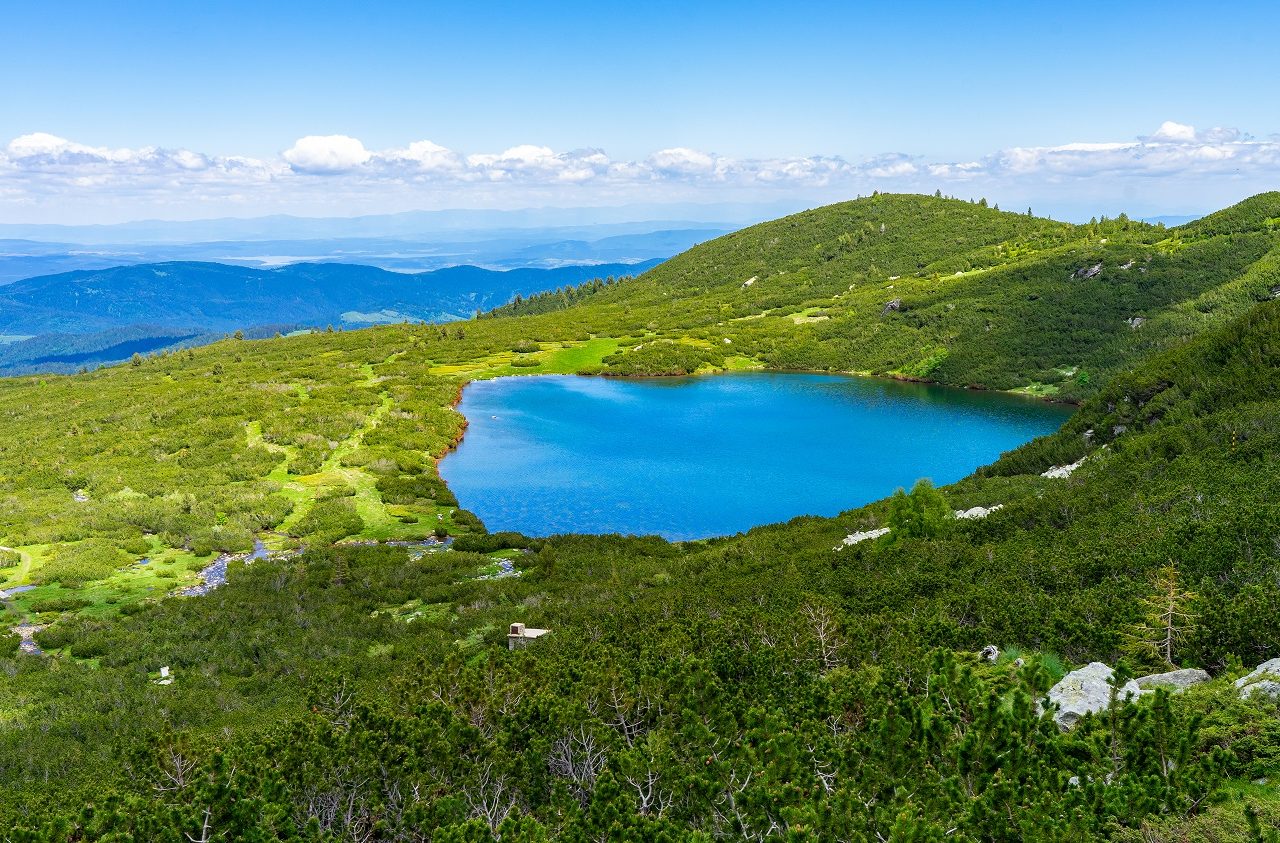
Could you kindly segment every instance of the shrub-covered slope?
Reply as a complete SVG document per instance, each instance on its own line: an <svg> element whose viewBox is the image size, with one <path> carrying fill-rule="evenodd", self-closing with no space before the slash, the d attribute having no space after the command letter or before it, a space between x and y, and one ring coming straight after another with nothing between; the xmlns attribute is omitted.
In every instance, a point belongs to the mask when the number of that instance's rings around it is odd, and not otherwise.
<svg viewBox="0 0 1280 843"><path fill-rule="evenodd" d="M802 290L790 316L720 321L748 327L728 338L699 325L703 309L764 282L693 280L690 294L661 272L533 306L531 315L218 344L83 376L0 380L0 586L35 585L5 599L7 617L32 624L45 656L1 656L0 819L14 840L112 839L405 840L1252 840L1245 807L1280 823L1275 788L1251 783L1280 773L1280 709L1268 699L1241 700L1228 680L1280 652L1280 301L1269 301L1276 265L1264 196L1216 232L1099 224L1096 247L1046 242L1000 268L940 276L956 299L1027 303L1024 331L988 348L956 340L934 369L968 359L1012 372L1045 341L1035 308L1061 285L1057 308L1088 311L1089 282L1177 300L1135 329L1092 335L1082 315L1078 348L1118 358L1079 385L1095 393L1058 434L1029 444L943 492L946 510L1002 505L983 520L905 518L899 499L828 518L803 518L712 541L673 545L654 538L488 535L439 482L432 463L462 431L450 404L465 379L512 373L692 367L770 362L740 353L752 342L803 355L856 347L812 333L826 323ZM1172 568L1183 593L1172 661L1210 670L1215 680L1173 699L1158 694L1061 732L1033 706L1066 667L1097 659L1139 672L1168 667L1143 641L1159 572ZM164 597L223 551L247 551L256 536L274 549L311 548L303 555L230 562L228 584L197 598ZM967 220L998 222L1026 238L1075 237L1079 230L960 203ZM922 302L903 293L899 309L876 309L887 349ZM342 542L424 539L439 531L458 537L448 552ZM527 648L509 653L504 632L513 621L553 630ZM939 200L875 197L855 209L928 207ZM888 537L844 546L845 536L889 524ZM1168 323L1146 347L1127 340L1161 321ZM989 281L1030 273L1016 294ZM988 643L1005 652L993 665L975 656ZM936 262L926 244L901 248ZM1129 249L1146 236L1149 262ZM1072 463L1067 478L1042 473Z"/></svg>
<svg viewBox="0 0 1280 843"><path fill-rule="evenodd" d="M884 503L832 519L805 518L731 538L682 545L616 537L472 536L452 550L409 560L401 549L346 547L234 569L231 584L199 600L159 602L112 621L81 614L37 638L61 656L18 665L4 702L13 714L0 738L13 824L42 828L49 839L157 839L213 831L258 839L788 839L1045 840L1248 838L1244 801L1275 822L1275 794L1246 782L1275 773L1280 717L1273 701L1240 701L1227 679L1280 650L1278 564L1280 527L1280 303L1272 303L1108 385L1062 432L1011 454L984 473L945 490L950 506L1005 504L984 521L952 522L933 535L891 537L835 550L843 534L887 521ZM1117 659L1141 617L1151 572L1172 563L1195 598L1174 658L1222 676L1176 699L1157 695L1062 733L1032 705L1069 662ZM504 646L505 625L517 620L552 629L551 636L512 654ZM484 579L495 551L513 547L519 577ZM1041 477L1045 467L1085 456L1068 480ZM992 666L969 655L990 642L1009 652ZM155 684L160 665L173 667L174 684ZM1158 663L1133 654L1132 668L1158 669Z"/></svg>
<svg viewBox="0 0 1280 843"><path fill-rule="evenodd" d="M1200 331L1243 314L1252 304L1280 294L1280 232L1273 217L1278 194L1263 194L1182 229L1168 230L1123 219L1074 226L937 197L881 195L822 208L742 230L691 249L629 283L601 290L561 317L600 335L636 337L605 363L606 372L661 374L747 363L781 368L868 372L1077 398L1092 394L1100 383L1155 350L1176 346Z"/></svg>

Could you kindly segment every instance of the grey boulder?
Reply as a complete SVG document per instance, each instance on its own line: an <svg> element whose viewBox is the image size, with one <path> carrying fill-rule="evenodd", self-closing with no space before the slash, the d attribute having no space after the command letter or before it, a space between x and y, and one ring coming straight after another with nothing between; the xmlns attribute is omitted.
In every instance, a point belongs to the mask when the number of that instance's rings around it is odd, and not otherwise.
<svg viewBox="0 0 1280 843"><path fill-rule="evenodd" d="M1242 698L1249 698L1259 693L1273 699L1280 699L1280 657L1266 661L1247 675L1235 681L1234 685L1238 689Z"/></svg>
<svg viewBox="0 0 1280 843"><path fill-rule="evenodd" d="M1130 681L1120 688L1113 688L1110 683L1114 673L1112 668L1101 662L1093 662L1068 674L1049 690L1048 699L1053 707L1053 717L1059 728L1065 731L1075 726L1086 714L1103 711L1111 707L1112 691L1116 691L1116 700L1123 701L1140 696L1143 692L1136 682Z"/></svg>
<svg viewBox="0 0 1280 843"><path fill-rule="evenodd" d="M1199 669L1182 669L1140 677L1135 680L1139 688L1146 690L1153 690L1157 688L1166 688L1176 693L1194 685L1208 681L1210 677L1208 673Z"/></svg>

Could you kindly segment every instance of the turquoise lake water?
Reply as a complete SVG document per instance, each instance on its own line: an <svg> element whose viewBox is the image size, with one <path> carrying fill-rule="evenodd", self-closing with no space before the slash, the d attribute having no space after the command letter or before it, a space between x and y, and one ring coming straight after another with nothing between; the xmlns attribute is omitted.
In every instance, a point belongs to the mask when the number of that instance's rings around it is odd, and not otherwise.
<svg viewBox="0 0 1280 843"><path fill-rule="evenodd" d="M925 476L940 485L956 481L1023 442L1058 429L1072 409L1009 395L844 376L752 372L681 378L624 379L574 376L521 376L474 382L465 388L460 409L470 423L460 447L441 462L441 472L463 507L476 513L491 531L515 530L535 537L569 532L657 534L677 541L729 534L807 514L828 516L885 497Z"/></svg>

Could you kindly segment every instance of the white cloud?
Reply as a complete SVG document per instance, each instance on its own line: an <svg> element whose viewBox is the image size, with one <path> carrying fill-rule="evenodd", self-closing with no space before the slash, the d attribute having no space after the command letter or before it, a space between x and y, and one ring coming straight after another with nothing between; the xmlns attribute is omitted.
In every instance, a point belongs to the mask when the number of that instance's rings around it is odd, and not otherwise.
<svg viewBox="0 0 1280 843"><path fill-rule="evenodd" d="M406 148L389 150L378 157L389 165L406 165L420 172L428 173L441 172L445 173L460 171L463 166L462 158L456 153L429 140L421 140L409 144Z"/></svg>
<svg viewBox="0 0 1280 843"><path fill-rule="evenodd" d="M681 147L660 150L652 154L645 162L654 172L685 176L710 174L716 171L716 160L713 156L697 150Z"/></svg>
<svg viewBox="0 0 1280 843"><path fill-rule="evenodd" d="M282 154L283 159L296 171L306 173L328 174L348 172L368 162L372 155L358 139L343 135L309 136L298 139L293 146Z"/></svg>
<svg viewBox="0 0 1280 843"><path fill-rule="evenodd" d="M1172 121L1165 121L1155 133L1150 137L1150 141L1159 142L1191 143L1197 141L1196 132L1193 126Z"/></svg>
<svg viewBox="0 0 1280 843"><path fill-rule="evenodd" d="M875 190L949 190L948 185L968 185L967 189L1035 196L1067 192L1073 184L1100 194L1146 195L1155 179L1167 184L1248 179L1259 191L1280 182L1280 135L1258 140L1233 127L1206 130L1168 120L1151 134L1130 140L1086 139L1049 146L1005 148L971 161L931 161L899 151L854 161L835 156L779 158L735 158L687 147L669 147L635 160L613 160L602 150L588 147L560 153L545 145L518 144L497 152L461 153L424 138L386 150L370 150L357 138L341 135L301 137L275 160L215 155L185 149L96 147L45 133L25 134L0 147L0 220L25 220L34 206L56 220L79 210L130 202L136 217L165 212L197 217L241 210L248 214L280 209L307 213L451 205L502 206L668 200L676 201L801 196L832 200Z"/></svg>

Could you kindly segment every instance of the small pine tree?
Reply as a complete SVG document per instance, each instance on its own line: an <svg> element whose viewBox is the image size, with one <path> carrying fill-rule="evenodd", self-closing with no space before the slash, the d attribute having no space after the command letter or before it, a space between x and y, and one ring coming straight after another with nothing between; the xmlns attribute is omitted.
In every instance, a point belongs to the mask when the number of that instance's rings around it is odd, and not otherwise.
<svg viewBox="0 0 1280 843"><path fill-rule="evenodd" d="M135 352L132 356L130 360L130 364L134 367L140 367L143 362L143 358L140 354Z"/></svg>
<svg viewBox="0 0 1280 843"><path fill-rule="evenodd" d="M1194 615L1190 606L1196 594L1181 587L1176 566L1171 562L1151 575L1152 593L1141 600L1142 618L1132 629L1125 633L1123 647L1125 652L1143 661L1158 661L1167 666L1176 666L1174 658L1178 646L1194 625Z"/></svg>

